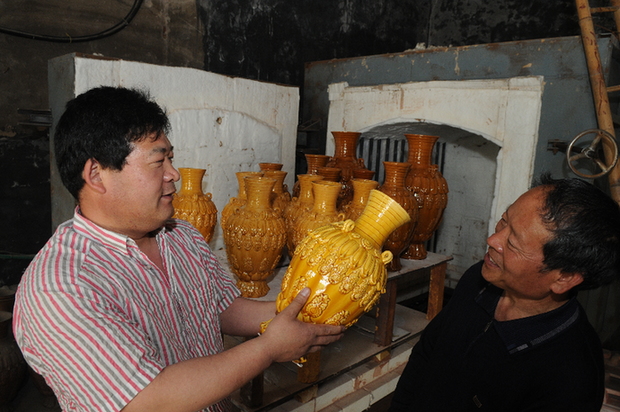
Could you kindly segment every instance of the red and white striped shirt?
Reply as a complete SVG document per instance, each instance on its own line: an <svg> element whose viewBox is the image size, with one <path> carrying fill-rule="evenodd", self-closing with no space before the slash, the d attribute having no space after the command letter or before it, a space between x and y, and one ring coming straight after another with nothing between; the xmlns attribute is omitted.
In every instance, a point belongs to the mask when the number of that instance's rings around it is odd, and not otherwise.
<svg viewBox="0 0 620 412"><path fill-rule="evenodd" d="M157 376L164 367L187 359L215 354L223 350L219 316L240 293L232 281L224 271L199 232L185 221L170 220L156 236L166 273L155 266L130 238L103 229L76 212L73 219L62 224L26 270L19 285L14 312L14 335L26 359L36 372L44 376L48 385L54 390L63 411L119 411ZM207 409L211 411L226 411L229 400L225 400Z"/></svg>

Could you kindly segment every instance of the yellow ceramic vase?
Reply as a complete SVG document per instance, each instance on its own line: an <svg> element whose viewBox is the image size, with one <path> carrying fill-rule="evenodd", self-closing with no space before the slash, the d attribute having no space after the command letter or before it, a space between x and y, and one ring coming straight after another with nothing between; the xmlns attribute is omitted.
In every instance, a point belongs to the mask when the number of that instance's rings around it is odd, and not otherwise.
<svg viewBox="0 0 620 412"><path fill-rule="evenodd" d="M310 231L333 222L344 220L344 214L338 212L336 208L337 201L341 188L341 183L322 180L316 180L311 182L314 198L314 203L311 211L301 210L297 217L291 230L291 243L292 250L289 246L289 255L293 254L297 246L306 236Z"/></svg>
<svg viewBox="0 0 620 412"><path fill-rule="evenodd" d="M181 176L181 187L178 193L174 194L172 203L175 211L173 217L187 221L199 230L207 242L211 240L217 220L217 209L213 201L211 193L203 193L202 186L202 180L205 173L205 169L191 168L179 168L179 172Z"/></svg>
<svg viewBox="0 0 620 412"><path fill-rule="evenodd" d="M329 160L330 156L326 155L318 154L305 154L305 157L307 165L307 169L306 174L318 175L318 168L324 167ZM292 197L299 197L300 193L300 182L298 179L293 186Z"/></svg>
<svg viewBox="0 0 620 412"><path fill-rule="evenodd" d="M222 228L226 225L226 219L237 209L245 204L247 200L247 194L246 194L244 178L247 176L263 176L263 172L245 171L235 173L238 184L238 193L236 197L231 197L227 203L222 210L221 215L220 223Z"/></svg>
<svg viewBox="0 0 620 412"><path fill-rule="evenodd" d="M357 221L347 220L326 225L311 232L298 246L288 269L283 278L281 289L276 301L277 312L283 311L303 288L310 287L311 293L307 302L298 315L299 319L307 323L342 325L348 327L354 324L362 314L370 310L385 291L387 272L385 265L391 261L393 254L389 251L381 252L382 245L391 232L410 220L409 214L393 199L377 190L372 190L366 209ZM267 327L267 322L262 325L263 329Z"/></svg>
<svg viewBox="0 0 620 412"><path fill-rule="evenodd" d="M246 185L247 199L246 204L237 209L227 218L223 227L224 240L228 260L231 270L238 278L237 285L242 292L242 296L256 298L266 295L269 291L268 280L273 274L275 268L280 259L286 239L286 234L284 220L280 212L273 209L270 200L272 188L275 183L275 179L247 175L244 179Z"/></svg>
<svg viewBox="0 0 620 412"><path fill-rule="evenodd" d="M343 212L345 215L345 219L349 219L354 221L357 220L364 210L366 206L371 190L378 188L378 182L373 180L355 178L351 180L353 187L353 198L351 202L343 207Z"/></svg>
<svg viewBox="0 0 620 412"><path fill-rule="evenodd" d="M314 197L312 187L312 182L315 181L322 180L323 176L312 174L303 174L298 176L298 183L300 183L300 188L299 197L293 197L290 203L286 208L284 212L284 216L287 230L287 247L290 258L294 249L293 238L295 225L299 216L309 212L312 208L314 204Z"/></svg>
<svg viewBox="0 0 620 412"><path fill-rule="evenodd" d="M276 181L272 190L272 205L274 209L279 209L282 214L291 201L291 196L289 192L286 184L284 184L284 180L287 174L287 172L279 170L263 170L264 176L275 179Z"/></svg>

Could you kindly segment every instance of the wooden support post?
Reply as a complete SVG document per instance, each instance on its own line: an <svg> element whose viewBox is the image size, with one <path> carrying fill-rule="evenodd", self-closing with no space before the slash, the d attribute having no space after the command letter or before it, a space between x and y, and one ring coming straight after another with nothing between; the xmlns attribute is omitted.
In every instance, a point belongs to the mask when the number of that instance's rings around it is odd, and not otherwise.
<svg viewBox="0 0 620 412"><path fill-rule="evenodd" d="M443 263L436 266L432 267L430 271L429 294L427 313L427 319L430 320L434 318L439 312L443 306L444 291L447 263Z"/></svg>
<svg viewBox="0 0 620 412"><path fill-rule="evenodd" d="M377 309L376 325L374 343L381 346L386 346L390 344L392 340L394 323L395 309L397 293L397 284L395 280L388 280L386 287L386 292L380 298Z"/></svg>

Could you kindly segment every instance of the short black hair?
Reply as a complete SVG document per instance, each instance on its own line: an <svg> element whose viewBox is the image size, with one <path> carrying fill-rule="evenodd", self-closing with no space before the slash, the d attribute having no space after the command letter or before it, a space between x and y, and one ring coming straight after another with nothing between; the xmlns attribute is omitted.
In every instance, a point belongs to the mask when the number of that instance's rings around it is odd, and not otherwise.
<svg viewBox="0 0 620 412"><path fill-rule="evenodd" d="M554 179L548 174L543 174L535 185L548 187L544 207L541 215L546 226L554 235L543 247L544 259L544 270L559 269L569 273L580 273L584 281L574 289L579 290L592 289L610 283L619 277L620 271L620 207L617 202L592 184L578 178Z"/></svg>
<svg viewBox="0 0 620 412"><path fill-rule="evenodd" d="M156 139L170 130L169 120L164 110L150 98L148 92L136 89L103 86L89 90L68 102L66 108L57 125L54 136L54 146L56 161L62 182L76 200L85 183L81 175L85 164L90 158L96 160L102 167L114 170L122 170L128 156L132 151L134 143L150 137Z"/></svg>

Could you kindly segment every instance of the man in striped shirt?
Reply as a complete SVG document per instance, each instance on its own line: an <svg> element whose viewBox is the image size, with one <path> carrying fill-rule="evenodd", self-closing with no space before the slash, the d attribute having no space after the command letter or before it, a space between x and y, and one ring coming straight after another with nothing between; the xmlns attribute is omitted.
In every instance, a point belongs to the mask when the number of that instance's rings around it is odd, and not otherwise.
<svg viewBox="0 0 620 412"><path fill-rule="evenodd" d="M142 91L99 86L70 101L57 126L54 145L59 171L65 185L77 201L74 218L62 224L32 262L22 278L17 295L14 317L14 335L27 361L54 391L64 411L226 411L230 406L227 396L274 362L289 361L341 338L343 330L336 326L306 324L295 319L308 295L304 290L287 309L275 316L275 303L245 300L218 262L199 232L186 222L172 219L172 197L179 174L172 164L173 149L166 135L169 125L165 112ZM221 334L257 336L260 322L274 318L266 332L231 349L224 351Z"/></svg>

